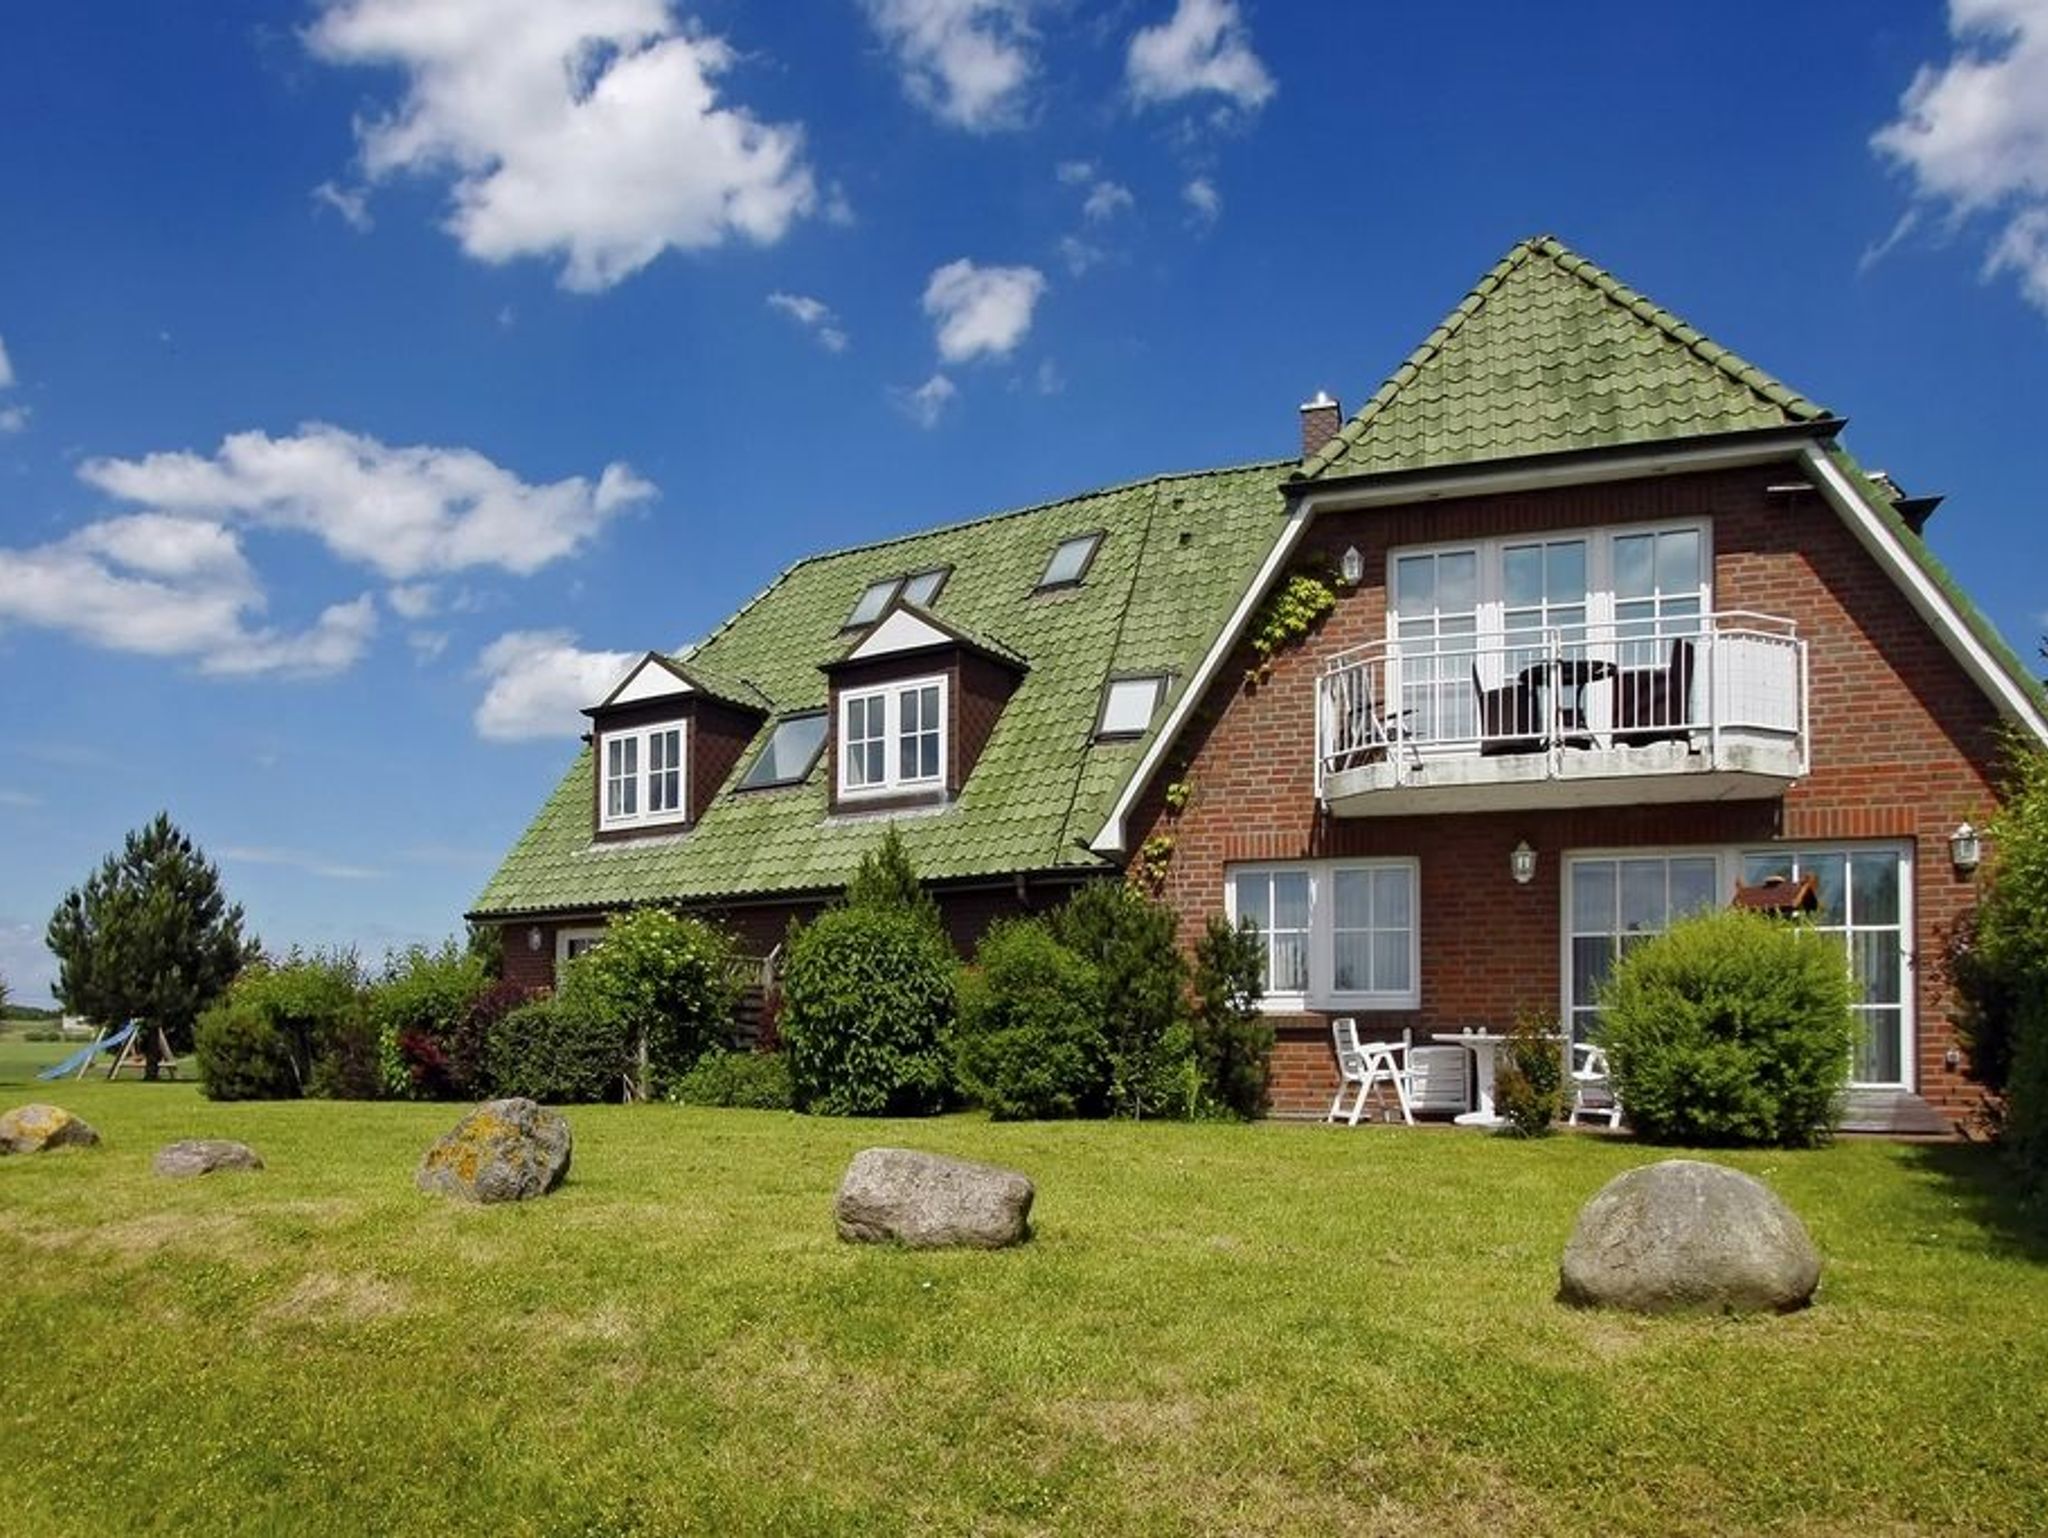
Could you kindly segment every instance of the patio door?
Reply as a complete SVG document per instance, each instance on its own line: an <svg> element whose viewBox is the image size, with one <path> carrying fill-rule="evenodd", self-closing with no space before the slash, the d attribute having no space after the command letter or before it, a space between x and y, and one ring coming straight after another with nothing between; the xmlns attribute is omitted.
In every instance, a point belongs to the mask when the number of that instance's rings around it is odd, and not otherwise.
<svg viewBox="0 0 2048 1538"><path fill-rule="evenodd" d="M1585 1041L1597 1019L1597 990L1622 954L1665 929L1676 919L1714 906L1723 899L1717 852L1575 857L1568 859L1566 928L1568 949L1566 976L1568 1024L1573 1041Z"/></svg>

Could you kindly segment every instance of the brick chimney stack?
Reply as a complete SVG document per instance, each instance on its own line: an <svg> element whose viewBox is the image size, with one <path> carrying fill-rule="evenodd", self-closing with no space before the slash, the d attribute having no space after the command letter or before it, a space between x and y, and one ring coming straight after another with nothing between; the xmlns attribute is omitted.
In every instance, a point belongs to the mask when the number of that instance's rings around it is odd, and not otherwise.
<svg viewBox="0 0 2048 1538"><path fill-rule="evenodd" d="M1301 457L1306 460L1316 454L1338 431L1342 424L1342 414L1339 402L1320 388L1315 397L1300 406L1301 420Z"/></svg>

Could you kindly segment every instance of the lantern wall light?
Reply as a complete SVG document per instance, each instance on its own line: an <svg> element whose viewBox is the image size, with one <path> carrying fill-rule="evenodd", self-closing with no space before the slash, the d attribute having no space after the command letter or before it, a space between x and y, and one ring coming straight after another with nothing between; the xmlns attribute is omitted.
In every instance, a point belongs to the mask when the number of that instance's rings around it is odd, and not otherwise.
<svg viewBox="0 0 2048 1538"><path fill-rule="evenodd" d="M1964 874L1972 873L1979 867L1982 855L1982 835L1966 820L1959 825L1951 835L1949 840L1952 862L1957 871Z"/></svg>
<svg viewBox="0 0 2048 1538"><path fill-rule="evenodd" d="M1513 879L1518 885L1527 885L1534 879L1537 866L1537 852L1523 839L1510 853L1510 866Z"/></svg>

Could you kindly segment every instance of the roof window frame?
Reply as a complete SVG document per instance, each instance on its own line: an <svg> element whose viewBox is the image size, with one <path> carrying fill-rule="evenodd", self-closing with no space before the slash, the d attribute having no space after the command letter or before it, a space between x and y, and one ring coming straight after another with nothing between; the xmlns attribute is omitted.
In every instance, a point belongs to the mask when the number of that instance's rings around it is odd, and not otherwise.
<svg viewBox="0 0 2048 1538"><path fill-rule="evenodd" d="M768 738L749 762L734 786L734 794L748 794L788 788L808 782L830 744L832 713L828 706L813 709L789 712L772 720ZM821 721L825 728L798 774L793 776L751 783L755 770L768 760L776 736L787 726L805 720Z"/></svg>
<svg viewBox="0 0 2048 1538"><path fill-rule="evenodd" d="M1084 585L1106 539L1107 530L1102 527L1065 536L1058 540L1033 590L1034 594L1063 591ZM1088 547L1079 567L1070 578L1052 579L1053 569L1063 551L1083 541L1088 541Z"/></svg>

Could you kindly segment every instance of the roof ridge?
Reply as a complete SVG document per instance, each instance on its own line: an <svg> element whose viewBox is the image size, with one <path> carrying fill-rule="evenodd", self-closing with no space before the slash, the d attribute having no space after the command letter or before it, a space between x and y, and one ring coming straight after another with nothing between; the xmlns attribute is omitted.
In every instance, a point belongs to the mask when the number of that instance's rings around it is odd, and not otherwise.
<svg viewBox="0 0 2048 1538"><path fill-rule="evenodd" d="M1771 406L1803 420L1825 420L1829 415L1826 409L1711 339L1673 312L1625 284L1548 232L1517 241L1474 285L1341 428L1315 454L1297 463L1289 480L1311 480L1328 470L1365 436L1379 415L1489 300L1511 274L1538 254L1606 301L1630 313Z"/></svg>

